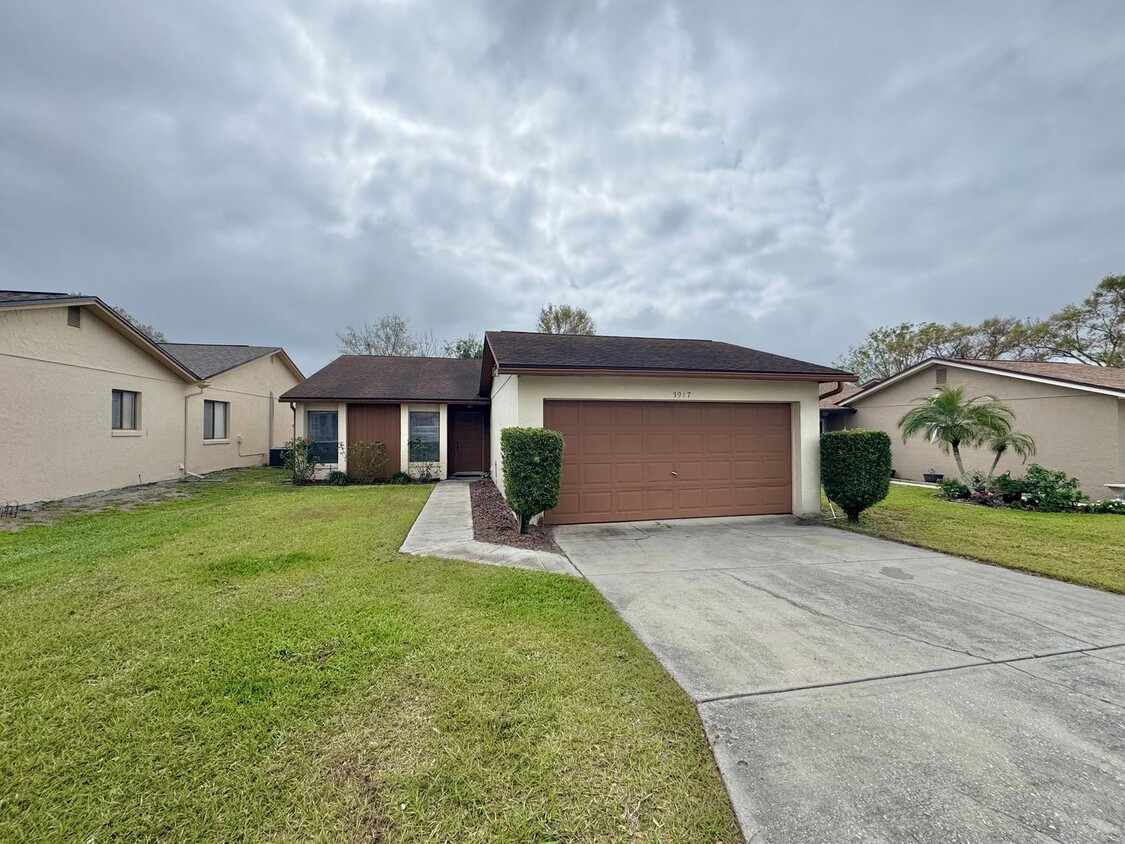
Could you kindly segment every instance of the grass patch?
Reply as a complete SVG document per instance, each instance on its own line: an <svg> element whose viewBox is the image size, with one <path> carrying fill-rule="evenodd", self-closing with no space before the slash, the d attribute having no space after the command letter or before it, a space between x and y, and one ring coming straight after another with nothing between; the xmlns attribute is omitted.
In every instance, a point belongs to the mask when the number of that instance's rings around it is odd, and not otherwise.
<svg viewBox="0 0 1125 844"><path fill-rule="evenodd" d="M399 555L396 550L429 492L429 487L292 488L273 470L252 470L204 490L198 498L128 512L106 511L0 536L0 840L353 841L419 842L738 841L737 827L690 701L588 583L567 577Z"/></svg>
<svg viewBox="0 0 1125 844"><path fill-rule="evenodd" d="M883 502L863 512L857 525L840 520L831 523L838 527L1074 583L1125 594L1125 519L1120 516L1073 513L1041 513L954 503L935 498L932 489L892 484L890 494Z"/></svg>

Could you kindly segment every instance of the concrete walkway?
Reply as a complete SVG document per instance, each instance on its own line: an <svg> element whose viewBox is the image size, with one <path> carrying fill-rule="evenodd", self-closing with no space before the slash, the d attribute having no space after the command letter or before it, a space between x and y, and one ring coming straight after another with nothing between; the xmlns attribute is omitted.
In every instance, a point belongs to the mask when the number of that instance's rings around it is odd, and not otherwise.
<svg viewBox="0 0 1125 844"><path fill-rule="evenodd" d="M1097 844L1125 841L1125 598L783 517L556 527L555 539L580 571L601 591L695 701L746 837L761 842L1074 842Z"/></svg>
<svg viewBox="0 0 1125 844"><path fill-rule="evenodd" d="M470 480L447 480L436 485L400 549L402 553L420 556L434 556L502 566L545 571L580 576L575 568L564 555L480 542L473 538L472 514L469 488Z"/></svg>

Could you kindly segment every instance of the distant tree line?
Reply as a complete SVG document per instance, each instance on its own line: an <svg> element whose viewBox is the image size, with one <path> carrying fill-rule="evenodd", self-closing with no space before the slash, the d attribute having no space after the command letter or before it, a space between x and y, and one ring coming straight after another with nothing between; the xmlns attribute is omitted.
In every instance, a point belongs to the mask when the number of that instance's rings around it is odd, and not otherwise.
<svg viewBox="0 0 1125 844"><path fill-rule="evenodd" d="M415 333L410 330L409 320L393 312L374 321L347 326L345 330L337 333L340 354L416 357L443 357L467 359L480 359L483 355L483 338L474 335L438 342L432 332ZM596 334L596 325L586 310L568 305L548 304L541 309L536 323L540 333Z"/></svg>
<svg viewBox="0 0 1125 844"><path fill-rule="evenodd" d="M864 340L837 359L836 365L859 375L862 382L885 378L929 358L1053 360L1114 367L1125 367L1125 274L1104 278L1081 303L1070 305L1043 319L993 316L976 325L928 323L879 327L870 332Z"/></svg>

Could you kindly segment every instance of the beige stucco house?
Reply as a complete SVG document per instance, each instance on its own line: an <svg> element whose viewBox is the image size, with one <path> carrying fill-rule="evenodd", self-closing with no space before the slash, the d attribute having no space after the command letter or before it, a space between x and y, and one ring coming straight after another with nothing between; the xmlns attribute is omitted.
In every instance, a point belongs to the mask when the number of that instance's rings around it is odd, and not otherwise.
<svg viewBox="0 0 1125 844"><path fill-rule="evenodd" d="M1105 485L1125 483L1125 370L1068 363L995 360L986 361L930 359L859 391L849 385L833 396L825 396L821 407L826 429L871 428L886 430L892 438L893 467L900 478L919 480L931 470L949 477L957 474L953 459L929 441L917 437L904 443L896 425L901 416L940 386L964 387L969 396L992 395L1014 410L1017 428L1034 437L1038 452L1030 461L1078 477L1084 492L1096 499L1115 496L1115 492ZM988 470L993 457L988 451L969 449L963 451L966 468ZM1020 474L1024 466L1019 458L1006 454L996 470Z"/></svg>
<svg viewBox="0 0 1125 844"><path fill-rule="evenodd" d="M288 420L278 410L275 398L304 379L284 350L274 347L156 344L96 297L50 293L0 291L0 498L25 504L266 462L269 447L283 443L289 432Z"/></svg>
<svg viewBox="0 0 1125 844"><path fill-rule="evenodd" d="M550 524L819 511L819 383L832 379L854 380L850 373L725 343L711 341L505 332L487 332L483 360L343 356L280 397L293 411L293 433L322 442L329 466L346 470L346 444L375 439L387 444L388 462L384 473L431 471L438 477L489 472L503 491L500 433L507 427L545 427L561 431L565 440L560 506L544 515Z"/></svg>

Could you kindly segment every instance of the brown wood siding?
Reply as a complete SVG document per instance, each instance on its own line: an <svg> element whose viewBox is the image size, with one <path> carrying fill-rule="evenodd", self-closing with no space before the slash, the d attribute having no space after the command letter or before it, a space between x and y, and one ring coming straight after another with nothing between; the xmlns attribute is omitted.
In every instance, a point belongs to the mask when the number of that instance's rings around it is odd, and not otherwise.
<svg viewBox="0 0 1125 844"><path fill-rule="evenodd" d="M401 470L401 423L400 404L349 404L347 412L347 441L349 445L358 442L382 441L385 445L387 460L381 476L387 477Z"/></svg>
<svg viewBox="0 0 1125 844"><path fill-rule="evenodd" d="M546 401L544 409L545 427L562 432L565 445L559 506L545 515L549 524L561 524L739 515L783 514L792 512L792 422L789 404L574 401Z"/></svg>

